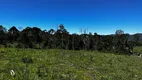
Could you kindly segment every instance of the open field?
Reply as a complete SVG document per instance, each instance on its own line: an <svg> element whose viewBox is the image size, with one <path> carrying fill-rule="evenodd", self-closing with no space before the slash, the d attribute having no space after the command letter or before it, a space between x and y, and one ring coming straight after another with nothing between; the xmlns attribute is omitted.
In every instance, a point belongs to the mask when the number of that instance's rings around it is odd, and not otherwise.
<svg viewBox="0 0 142 80"><path fill-rule="evenodd" d="M139 47L135 47L133 51L139 53L137 54L142 54L142 46L137 46Z"/></svg>
<svg viewBox="0 0 142 80"><path fill-rule="evenodd" d="M49 80L98 80L141 80L142 78L142 58L124 55L120 55L109 53L80 51L66 51L54 49L46 50L25 49L8 48L1 48L0 51L0 80ZM15 77L11 76L10 71L12 69L15 73Z"/></svg>

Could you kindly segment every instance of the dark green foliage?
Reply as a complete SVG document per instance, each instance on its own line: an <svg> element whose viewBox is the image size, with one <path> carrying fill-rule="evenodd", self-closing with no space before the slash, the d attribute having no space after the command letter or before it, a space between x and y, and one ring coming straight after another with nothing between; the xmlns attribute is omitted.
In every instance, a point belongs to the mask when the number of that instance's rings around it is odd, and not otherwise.
<svg viewBox="0 0 142 80"><path fill-rule="evenodd" d="M55 48L70 50L91 50L107 52L114 52L124 54L128 54L132 53L133 47L142 45L142 38L141 40L142 35L140 34L135 34L132 39L130 34L124 34L124 31L120 30L117 30L115 34L116 35L99 35L96 33L95 32L93 36L92 33L87 34L87 30L85 28L84 33L85 34L69 34L69 33L65 28L63 24L60 24L58 29L57 30L51 29L49 31L43 30L37 27L27 27L21 31L20 31L14 26L13 26L7 31L1 24L0 29L0 45L4 45L4 47L23 48L43 49L57 49Z"/></svg>
<svg viewBox="0 0 142 80"><path fill-rule="evenodd" d="M8 39L10 43L15 42L17 42L17 40L20 35L19 30L14 26L12 27L8 30Z"/></svg>
<svg viewBox="0 0 142 80"><path fill-rule="evenodd" d="M6 44L8 39L7 38L7 33L6 28L4 28L1 24L0 26L0 44L5 45Z"/></svg>
<svg viewBox="0 0 142 80"><path fill-rule="evenodd" d="M30 64L34 62L33 61L31 57L26 57L28 56L24 57L21 59L22 62L26 64Z"/></svg>
<svg viewBox="0 0 142 80"><path fill-rule="evenodd" d="M41 66L39 67L38 68L37 73L39 78L40 76L41 78L49 76L48 75L48 68L45 66Z"/></svg>

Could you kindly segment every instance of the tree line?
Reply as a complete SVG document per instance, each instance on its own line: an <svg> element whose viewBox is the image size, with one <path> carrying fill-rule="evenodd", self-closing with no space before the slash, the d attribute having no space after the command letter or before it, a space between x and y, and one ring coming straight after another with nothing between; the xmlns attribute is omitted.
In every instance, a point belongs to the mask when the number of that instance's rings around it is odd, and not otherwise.
<svg viewBox="0 0 142 80"><path fill-rule="evenodd" d="M51 29L49 31L43 30L37 27L27 27L21 31L20 31L14 26L12 26L9 30L5 30L7 29L1 25L0 26L0 47L7 47L24 48L43 49L57 49L76 50L89 50L94 51L94 50L98 51L109 52L113 52L123 54L132 54L133 47L139 45L141 45L141 41L139 41L140 37L139 38L138 34L133 35L135 37L132 39L129 37L132 35L127 34L125 34L123 30L117 30L115 34L113 35L100 35L96 33L92 34L91 31L88 35L86 32L86 30L84 30L84 33L79 34L73 33L75 34L69 34L69 33L65 28L63 24L61 24L57 27L59 27L57 30Z"/></svg>

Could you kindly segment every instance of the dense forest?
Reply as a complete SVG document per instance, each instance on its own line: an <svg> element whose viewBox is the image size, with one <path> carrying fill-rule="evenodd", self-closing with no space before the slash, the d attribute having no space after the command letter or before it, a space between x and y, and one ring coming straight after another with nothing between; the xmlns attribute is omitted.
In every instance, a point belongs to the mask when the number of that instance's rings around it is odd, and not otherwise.
<svg viewBox="0 0 142 80"><path fill-rule="evenodd" d="M20 31L14 26L13 26L8 30L0 24L0 47L7 47L24 48L43 49L57 49L76 50L89 50L94 51L94 50L98 51L109 52L113 52L123 54L133 54L133 47L136 46L141 46L142 44L142 39L141 41L142 35L142 34L135 34L133 35L125 34L123 30L117 30L115 31L117 32L112 35L100 35L96 33L91 33L90 31L88 34L86 29L82 30L81 28L81 34L69 34L69 33L65 28L63 24L60 24L57 30L51 29L49 31L43 30L37 27L27 27L24 29Z"/></svg>

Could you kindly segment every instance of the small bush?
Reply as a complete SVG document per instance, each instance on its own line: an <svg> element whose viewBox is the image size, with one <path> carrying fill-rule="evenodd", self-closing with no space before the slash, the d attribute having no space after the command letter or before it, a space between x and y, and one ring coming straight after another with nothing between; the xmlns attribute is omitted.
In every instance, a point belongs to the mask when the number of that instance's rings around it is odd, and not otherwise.
<svg viewBox="0 0 142 80"><path fill-rule="evenodd" d="M24 63L27 64L33 63L33 61L31 57L24 57L20 60Z"/></svg>

